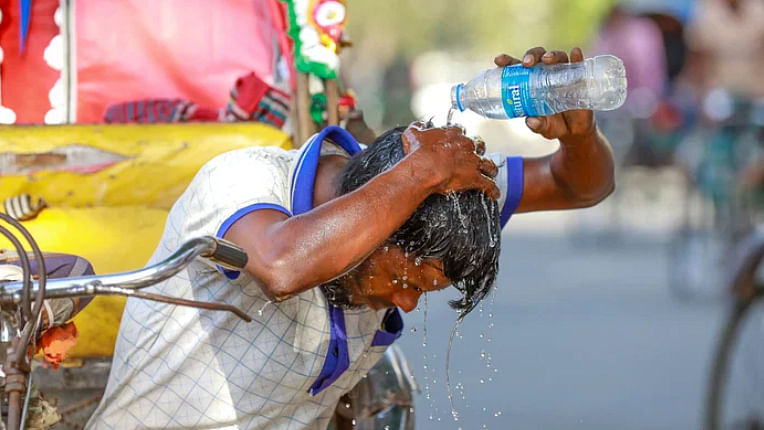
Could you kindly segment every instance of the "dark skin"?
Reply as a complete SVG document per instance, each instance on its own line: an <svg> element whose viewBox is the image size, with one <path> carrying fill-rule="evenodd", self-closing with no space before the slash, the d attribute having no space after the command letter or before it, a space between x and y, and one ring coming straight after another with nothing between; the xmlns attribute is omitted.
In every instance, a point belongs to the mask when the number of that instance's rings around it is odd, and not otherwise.
<svg viewBox="0 0 764 430"><path fill-rule="evenodd" d="M278 211L261 210L250 213L233 224L224 237L245 249L250 257L246 270L259 281L270 298L279 301L336 278L352 293L353 302L376 309L397 306L407 312L413 310L422 293L447 287L450 282L443 276L439 261L425 259L418 263L396 247L385 242L410 216L428 195L478 189L495 199L499 197L498 189L492 180L498 170L493 163L482 157L486 147L464 136L461 127L427 129L416 121L402 135L406 156L392 168L351 193L337 197L335 180L347 160L336 155L320 159L314 191L314 210L291 218ZM576 208L590 206L604 199L613 189L613 161L611 147L597 129L591 111L579 110L550 116L525 119L531 130L547 138L558 138L561 144L558 151L545 157L524 160L524 189L518 212ZM566 52L535 48L528 51L522 61L523 66L531 67L539 63L550 64L569 61ZM500 67L521 62L515 58L501 54L494 61ZM583 61L583 53L577 48L571 52L570 61Z"/></svg>

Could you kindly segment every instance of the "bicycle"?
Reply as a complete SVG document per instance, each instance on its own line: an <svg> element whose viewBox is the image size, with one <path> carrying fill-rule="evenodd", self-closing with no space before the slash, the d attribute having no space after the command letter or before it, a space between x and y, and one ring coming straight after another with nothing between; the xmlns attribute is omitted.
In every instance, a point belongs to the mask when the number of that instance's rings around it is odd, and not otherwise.
<svg viewBox="0 0 764 430"><path fill-rule="evenodd" d="M669 284L671 293L678 298L695 300L724 298L724 293L717 288L723 280L724 269L728 266L730 253L741 239L756 223L762 211L761 186L746 190L742 185L741 172L762 161L761 135L764 130L764 102L741 98L735 98L719 89L708 96L711 101L721 98L727 107L724 118L718 113L705 113L713 121L698 128L684 139L677 153L678 162L687 172L682 226L676 231L669 245ZM717 106L707 100L706 105Z"/></svg>

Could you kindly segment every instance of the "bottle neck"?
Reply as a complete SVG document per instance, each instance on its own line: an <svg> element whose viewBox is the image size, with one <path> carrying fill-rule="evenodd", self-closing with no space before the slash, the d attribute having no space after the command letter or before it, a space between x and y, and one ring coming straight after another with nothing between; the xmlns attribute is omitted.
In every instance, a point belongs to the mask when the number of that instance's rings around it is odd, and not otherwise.
<svg viewBox="0 0 764 430"><path fill-rule="evenodd" d="M464 84L460 83L452 87L451 92L451 108L463 112L465 111L464 105L463 100L464 102Z"/></svg>

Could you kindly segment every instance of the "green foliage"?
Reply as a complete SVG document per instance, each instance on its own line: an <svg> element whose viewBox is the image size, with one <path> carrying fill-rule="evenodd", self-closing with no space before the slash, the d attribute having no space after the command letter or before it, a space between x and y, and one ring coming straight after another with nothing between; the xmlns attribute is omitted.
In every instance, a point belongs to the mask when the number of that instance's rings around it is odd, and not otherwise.
<svg viewBox="0 0 764 430"><path fill-rule="evenodd" d="M596 33L600 20L613 0L386 0L374 1L352 0L348 2L348 31L353 40L371 38L377 43L388 48L388 52L410 59L419 54L434 49L462 53L471 57L483 56L489 58L499 52L521 55L527 48L540 45L556 49L568 49L574 46L586 46Z"/></svg>

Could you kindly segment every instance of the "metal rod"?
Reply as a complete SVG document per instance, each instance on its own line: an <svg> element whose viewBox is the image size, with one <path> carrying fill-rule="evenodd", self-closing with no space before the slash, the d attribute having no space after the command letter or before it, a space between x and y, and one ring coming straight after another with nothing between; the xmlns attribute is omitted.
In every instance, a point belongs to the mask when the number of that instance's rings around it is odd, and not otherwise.
<svg viewBox="0 0 764 430"><path fill-rule="evenodd" d="M296 135L297 139L294 146L298 148L307 141L310 136L315 132L313 122L310 113L310 109L311 101L309 89L309 76L305 73L298 72L296 78L297 83L295 104L296 104L298 122Z"/></svg>
<svg viewBox="0 0 764 430"><path fill-rule="evenodd" d="M178 305L211 310L226 311L231 312L246 322L251 322L252 318L238 308L229 304L213 302L207 302L171 297L150 293L143 292L125 288L113 287L95 286L95 293L99 295L119 295L144 299Z"/></svg>
<svg viewBox="0 0 764 430"><path fill-rule="evenodd" d="M0 233L8 239L17 251L22 270L22 304L21 309L24 319L28 321L32 318L31 297L31 268L28 256L19 240L8 230L0 225Z"/></svg>
<svg viewBox="0 0 764 430"><path fill-rule="evenodd" d="M339 125L339 90L337 81L332 79L324 80L325 93L327 101L328 125Z"/></svg>
<svg viewBox="0 0 764 430"><path fill-rule="evenodd" d="M42 310L45 294L45 289L47 278L47 272L45 262L41 251L37 243L29 232L20 222L5 214L0 213L0 218L9 224L13 226L22 234L29 244L37 262L38 281L38 290L36 296L36 300L30 320L36 324L39 315ZM31 286L27 286L27 290L24 295L27 302L31 297ZM30 339L25 339L26 343ZM29 306L27 303L23 306ZM29 276L31 279L31 271Z"/></svg>

